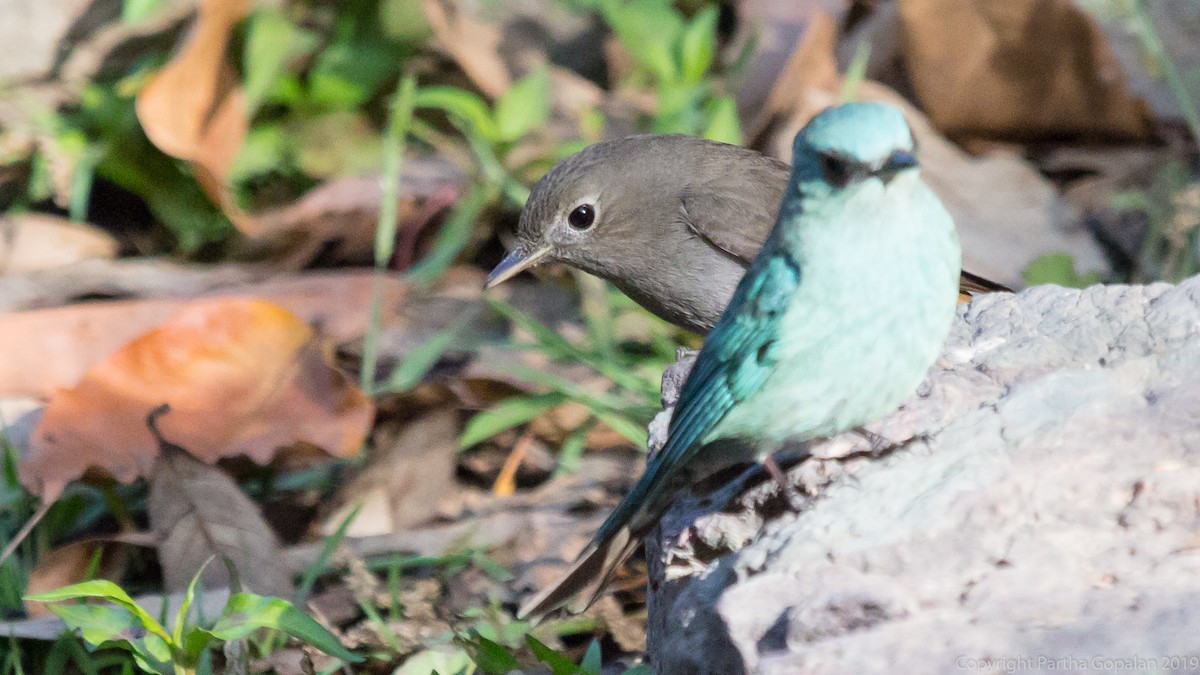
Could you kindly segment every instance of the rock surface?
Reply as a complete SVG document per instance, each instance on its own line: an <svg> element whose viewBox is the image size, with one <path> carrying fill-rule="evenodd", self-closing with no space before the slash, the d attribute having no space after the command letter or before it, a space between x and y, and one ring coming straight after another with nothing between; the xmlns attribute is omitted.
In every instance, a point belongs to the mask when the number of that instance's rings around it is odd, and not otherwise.
<svg viewBox="0 0 1200 675"><path fill-rule="evenodd" d="M1192 672L1200 670L1200 442L1200 277L1179 285L1099 286L1080 291L1042 285L1021 293L986 295L961 309L946 350L921 389L901 410L870 428L898 445L873 452L866 440L850 434L811 447L809 457L788 471L806 503L794 513L770 481L747 477L709 496L681 498L647 542L650 567L649 652L657 673L735 673ZM691 361L685 358L664 376L664 402L673 402ZM667 411L651 427L652 447L663 440Z"/></svg>

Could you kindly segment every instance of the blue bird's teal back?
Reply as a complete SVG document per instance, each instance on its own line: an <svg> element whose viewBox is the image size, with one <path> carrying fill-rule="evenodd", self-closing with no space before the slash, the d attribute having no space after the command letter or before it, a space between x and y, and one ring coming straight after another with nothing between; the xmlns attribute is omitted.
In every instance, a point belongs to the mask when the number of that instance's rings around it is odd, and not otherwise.
<svg viewBox="0 0 1200 675"><path fill-rule="evenodd" d="M565 578L523 606L521 616L544 613L580 594L587 607L617 567L669 506L676 492L717 470L738 463L763 460L787 441L804 441L852 430L894 410L918 385L940 351L955 312L961 256L953 222L939 200L920 179L910 129L898 109L878 103L851 103L827 110L813 119L794 139L792 175L774 229L738 287L728 307L709 334L682 389L663 449L651 460L644 475L604 524Z"/></svg>

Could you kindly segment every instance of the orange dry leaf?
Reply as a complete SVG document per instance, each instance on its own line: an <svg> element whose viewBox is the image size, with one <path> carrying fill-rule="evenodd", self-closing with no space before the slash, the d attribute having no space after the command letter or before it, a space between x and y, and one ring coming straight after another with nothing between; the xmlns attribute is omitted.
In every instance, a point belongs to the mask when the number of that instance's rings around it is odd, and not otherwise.
<svg viewBox="0 0 1200 675"><path fill-rule="evenodd" d="M61 388L76 386L89 369L141 334L195 304L196 299L157 299L101 301L4 314L0 313L0 334L6 337L5 348L0 351L0 397L48 397ZM207 295L211 298L221 297L260 298L281 306L311 324L319 325L323 332L339 342L360 338L365 330L375 274L367 270L312 272L255 283L221 288ZM407 288L401 281L391 276L380 279L385 326L392 320L394 309L402 306ZM164 272L165 283L185 288L189 281L184 274Z"/></svg>
<svg viewBox="0 0 1200 675"><path fill-rule="evenodd" d="M373 419L373 405L367 396L330 364L331 349L310 327L290 312L270 303L256 300L225 299L198 303L140 337L91 369L77 387L55 394L30 439L30 455L20 466L21 480L48 500L91 467L124 482L149 473L160 450L147 425L147 413L165 403L171 411L158 420L163 437L210 464L223 457L243 454L262 464L271 460L278 448L305 441L338 456L352 455L360 447Z"/></svg>
<svg viewBox="0 0 1200 675"><path fill-rule="evenodd" d="M244 92L226 56L232 29L249 12L250 0L201 0L193 30L183 47L153 78L137 96L136 111L147 137L165 153L191 163L198 181L208 195L244 233L253 234L257 232L257 224L236 205L228 186L228 170L239 152L249 128Z"/></svg>

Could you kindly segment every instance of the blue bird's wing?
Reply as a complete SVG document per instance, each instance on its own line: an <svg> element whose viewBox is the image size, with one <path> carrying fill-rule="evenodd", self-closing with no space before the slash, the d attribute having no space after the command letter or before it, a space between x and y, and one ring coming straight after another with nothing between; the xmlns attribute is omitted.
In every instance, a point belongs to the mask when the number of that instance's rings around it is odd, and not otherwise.
<svg viewBox="0 0 1200 675"><path fill-rule="evenodd" d="M800 271L793 259L783 253L765 253L751 267L722 317L710 332L682 389L670 426L668 439L635 487L599 530L594 541L602 541L626 525L636 533L646 521L656 520L669 491L676 489L674 478L679 470L686 468L717 425L735 405L757 391L766 379L773 364L772 348L777 338L779 319L800 281Z"/></svg>
<svg viewBox="0 0 1200 675"><path fill-rule="evenodd" d="M722 318L710 333L680 394L670 426L669 439L656 461L667 465L686 464L732 407L760 389L773 364L772 347L777 339L779 319L799 283L800 273L794 261L786 255L771 252L766 259L757 263L748 274L747 282L740 286Z"/></svg>

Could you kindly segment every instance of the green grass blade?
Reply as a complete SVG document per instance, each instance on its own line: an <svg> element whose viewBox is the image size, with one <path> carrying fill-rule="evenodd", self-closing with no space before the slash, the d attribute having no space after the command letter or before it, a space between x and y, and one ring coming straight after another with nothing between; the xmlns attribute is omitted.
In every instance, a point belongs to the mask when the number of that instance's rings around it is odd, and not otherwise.
<svg viewBox="0 0 1200 675"><path fill-rule="evenodd" d="M388 129L384 141L384 166L382 192L374 248L375 279L372 292L370 318L364 341L363 361L360 376L360 387L368 393L373 393L383 296L381 282L393 255L397 228L398 207L397 201L403 163L403 146L412 118L413 102L416 86L415 77L408 75L401 82L393 99Z"/></svg>
<svg viewBox="0 0 1200 675"><path fill-rule="evenodd" d="M568 401L568 397L558 392L551 392L546 394L539 394L509 398L492 407L477 414L468 421L459 440L459 449L466 449L509 429L528 422L549 409Z"/></svg>

